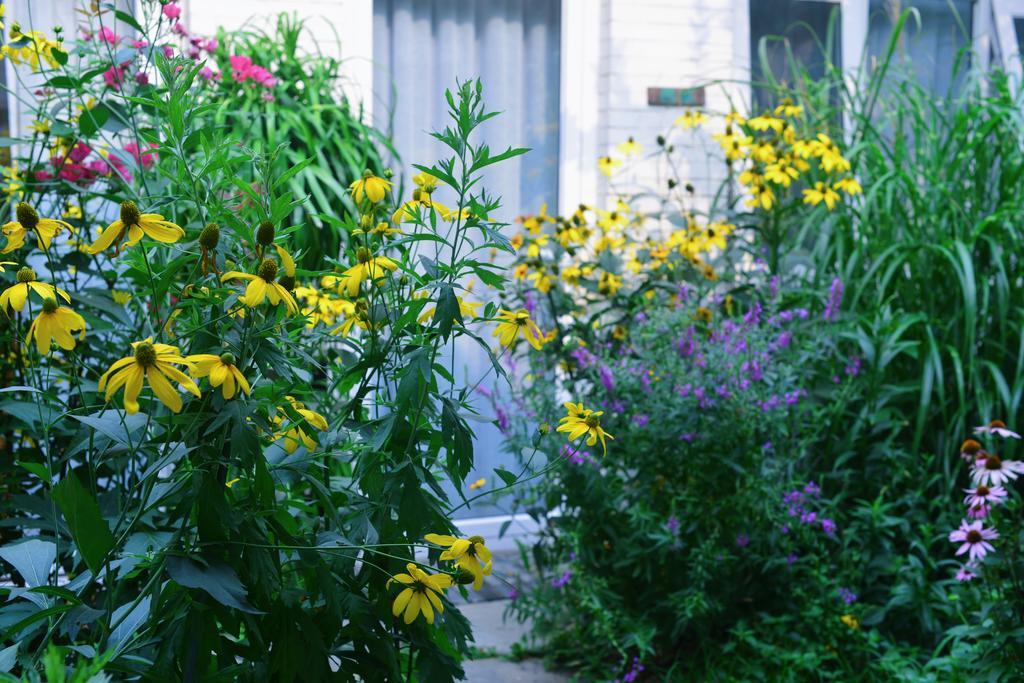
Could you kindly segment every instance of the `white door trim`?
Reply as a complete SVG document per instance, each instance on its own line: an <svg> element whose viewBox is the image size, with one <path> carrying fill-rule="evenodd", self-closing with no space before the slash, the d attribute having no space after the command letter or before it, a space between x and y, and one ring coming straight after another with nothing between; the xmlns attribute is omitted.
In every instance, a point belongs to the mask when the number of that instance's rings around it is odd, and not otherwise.
<svg viewBox="0 0 1024 683"><path fill-rule="evenodd" d="M559 159L558 212L563 215L572 214L579 203L592 203L597 200L598 178L597 174L599 107L599 66L601 42L601 3L594 0L562 0L560 26Z"/></svg>

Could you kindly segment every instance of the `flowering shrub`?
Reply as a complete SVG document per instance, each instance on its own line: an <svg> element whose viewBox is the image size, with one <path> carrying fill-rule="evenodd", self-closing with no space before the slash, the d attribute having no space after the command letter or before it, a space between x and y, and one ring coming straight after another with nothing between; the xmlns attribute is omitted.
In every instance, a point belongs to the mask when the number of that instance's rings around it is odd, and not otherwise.
<svg viewBox="0 0 1024 683"><path fill-rule="evenodd" d="M760 620L759 610L787 620L803 609L820 611L831 639L854 639L857 621L849 606L856 601L833 556L842 546L830 503L800 469L809 444L817 437L811 425L817 412L809 398L815 382L833 362L814 330L823 323L806 309L783 307L778 298L752 301L745 312L712 294L701 297L688 287L654 298L649 311L634 316L627 341L611 341L570 350L573 387L601 410L601 426L616 438L606 448L567 444L546 453L552 474L519 502L529 510L550 510L553 516L533 555L542 579L536 591L517 596L514 610L532 618L552 640L558 656L593 673L625 675L633 657L661 675L684 676L686 656L711 646L744 649L743 622ZM513 449L529 442L528 425L558 412L546 375L524 380L519 411L533 417L509 426ZM795 583L801 584L797 605L791 603ZM816 666L841 666L819 656ZM813 631L796 628L808 638Z"/></svg>
<svg viewBox="0 0 1024 683"><path fill-rule="evenodd" d="M453 680L471 633L447 595L480 587L492 571L485 538L459 538L441 478L461 484L473 464L472 395L443 351L460 336L491 351L481 334L514 332L503 352L511 354L528 319L507 320L493 302L462 308L456 294L470 277L501 288L504 272L474 256L508 247L493 216L500 206L479 185L479 170L523 151L493 152L470 137L487 118L479 84L467 83L450 95L452 125L438 134L453 156L419 168L419 188L408 203L395 196L390 175L365 171L347 187L359 219L336 218L352 236L348 248L302 269L296 236L316 229L289 221L305 200L288 183L305 161L281 173L272 152L256 153L204 124L210 107L203 63L170 47L180 32L174 5L146 2L138 15L100 9L87 15L86 39L54 43L39 61L24 58L40 81L34 134L19 141L0 250L0 377L1 572L6 583L0 668L14 676L55 678L69 666L76 680L96 673L167 680L210 678L269 680ZM439 187L456 197L451 211L430 202ZM249 65L245 87L274 88ZM115 19L137 31L129 46L113 30Z"/></svg>

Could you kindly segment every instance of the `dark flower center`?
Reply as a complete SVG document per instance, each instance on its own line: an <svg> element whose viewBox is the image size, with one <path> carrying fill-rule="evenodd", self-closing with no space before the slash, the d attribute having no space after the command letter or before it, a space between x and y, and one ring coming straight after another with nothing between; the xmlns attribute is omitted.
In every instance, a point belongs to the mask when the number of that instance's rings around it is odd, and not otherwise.
<svg viewBox="0 0 1024 683"><path fill-rule="evenodd" d="M990 489L986 486L980 485L976 488L975 495L982 497L986 496L990 493Z"/></svg>
<svg viewBox="0 0 1024 683"><path fill-rule="evenodd" d="M36 275L33 269L26 267L22 267L17 273L16 278L18 283L28 283L36 280Z"/></svg>
<svg viewBox="0 0 1024 683"><path fill-rule="evenodd" d="M368 263L371 259L371 255L368 249L362 247L357 250L356 257L358 262L362 264Z"/></svg>
<svg viewBox="0 0 1024 683"><path fill-rule="evenodd" d="M217 223L210 223L201 231L199 238L199 243L205 250L213 250L218 246L220 234L220 229Z"/></svg>
<svg viewBox="0 0 1024 683"><path fill-rule="evenodd" d="M58 304L55 299L51 297L47 297L42 304L42 308L44 313L51 314L55 312L58 308Z"/></svg>
<svg viewBox="0 0 1024 683"><path fill-rule="evenodd" d="M996 454L990 454L986 456L984 468L988 470L1002 470L1002 465L1001 460Z"/></svg>
<svg viewBox="0 0 1024 683"><path fill-rule="evenodd" d="M1006 423L1001 420L992 420L989 425L992 428L999 428L1006 429Z"/></svg>
<svg viewBox="0 0 1024 683"><path fill-rule="evenodd" d="M143 342L136 345L134 356L137 364L145 368L155 365L156 361L156 354L154 346L148 342Z"/></svg>
<svg viewBox="0 0 1024 683"><path fill-rule="evenodd" d="M256 234L256 238L258 243L264 246L268 246L274 241L275 235L274 225L268 221L262 221L258 227Z"/></svg>
<svg viewBox="0 0 1024 683"><path fill-rule="evenodd" d="M220 361L226 365L234 366L236 364L236 360L235 356L231 353L225 353L220 356Z"/></svg>
<svg viewBox="0 0 1024 683"><path fill-rule="evenodd" d="M278 266L272 259L264 259L259 267L258 272L259 277L269 283L273 282L278 272Z"/></svg>
<svg viewBox="0 0 1024 683"><path fill-rule="evenodd" d="M971 454L978 452L981 448L981 444L975 440L969 439L964 441L961 447L961 452Z"/></svg>
<svg viewBox="0 0 1024 683"><path fill-rule="evenodd" d="M141 214L136 204L130 200L126 200L121 203L120 214L121 220L125 227L125 228L138 224L141 218Z"/></svg>
<svg viewBox="0 0 1024 683"><path fill-rule="evenodd" d="M966 538L967 542L972 544L976 544L982 542L983 538L980 532L976 530L972 530L967 533Z"/></svg>
<svg viewBox="0 0 1024 683"><path fill-rule="evenodd" d="M34 230L38 225L40 218L35 209L27 203L21 202L16 207L16 217L18 222L27 230Z"/></svg>

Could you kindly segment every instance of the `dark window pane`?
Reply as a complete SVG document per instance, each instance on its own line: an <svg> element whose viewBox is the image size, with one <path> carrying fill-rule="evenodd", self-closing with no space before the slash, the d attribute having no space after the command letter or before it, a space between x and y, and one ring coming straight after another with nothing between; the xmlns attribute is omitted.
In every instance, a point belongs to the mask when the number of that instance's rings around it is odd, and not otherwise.
<svg viewBox="0 0 1024 683"><path fill-rule="evenodd" d="M868 42L869 65L884 59L893 27L903 11L912 7L920 13L920 26L912 15L906 22L895 51L893 69L902 69L935 94L944 94L949 91L954 75L954 63L959 55L965 67L967 55L960 56L960 50L969 46L972 27L971 0L913 0L906 2L899 0L871 0Z"/></svg>
<svg viewBox="0 0 1024 683"><path fill-rule="evenodd" d="M831 62L838 64L840 55L839 34L839 7L837 3L809 0L750 0L750 45L752 74L755 85L753 95L755 113L773 104L775 99L769 89L756 86L767 81L761 54L762 39L768 37L764 44L767 54L767 65L775 79L786 84L793 85L793 65L791 58L800 64L812 78L819 79L825 75L827 40L830 17L836 15L835 29L831 47ZM785 37L788 42L771 39L777 36Z"/></svg>
<svg viewBox="0 0 1024 683"><path fill-rule="evenodd" d="M1014 27L1018 45L1018 53L1020 53L1020 48L1023 43L1024 45L1024 18L1014 18Z"/></svg>

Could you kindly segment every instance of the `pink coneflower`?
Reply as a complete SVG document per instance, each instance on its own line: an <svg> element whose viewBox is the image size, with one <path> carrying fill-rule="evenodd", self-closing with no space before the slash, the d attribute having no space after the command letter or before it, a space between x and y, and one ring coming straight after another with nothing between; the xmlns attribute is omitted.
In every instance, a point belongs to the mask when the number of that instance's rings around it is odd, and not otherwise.
<svg viewBox="0 0 1024 683"><path fill-rule="evenodd" d="M1003 460L993 453L979 453L971 474L974 485L980 484L990 487L995 487L1017 478L1024 470L1024 462L1009 460Z"/></svg>
<svg viewBox="0 0 1024 683"><path fill-rule="evenodd" d="M994 552L994 548L988 541L999 538L998 532L994 529L985 529L981 520L970 522L964 519L961 523L960 528L950 533L949 540L954 543L961 543L955 554L959 556L968 552L970 561L981 561L988 552Z"/></svg>
<svg viewBox="0 0 1024 683"><path fill-rule="evenodd" d="M969 566L961 566L957 572L955 577L957 581L964 582L968 582L978 577L976 575Z"/></svg>
<svg viewBox="0 0 1024 683"><path fill-rule="evenodd" d="M961 445L959 454L961 458L968 462L972 462L976 460L983 451L981 444L977 441L973 439L967 439Z"/></svg>
<svg viewBox="0 0 1024 683"><path fill-rule="evenodd" d="M970 506L985 505L994 505L1003 503L1007 497L1008 493L1004 487L1000 486L989 487L984 485L979 485L974 488L964 490L968 495L964 498L964 503Z"/></svg>
<svg viewBox="0 0 1024 683"><path fill-rule="evenodd" d="M1019 434L1008 429L1006 424L1001 420L993 420L987 425L976 427L974 429L974 434L995 434L1004 438L1009 438L1022 439Z"/></svg>
<svg viewBox="0 0 1024 683"><path fill-rule="evenodd" d="M967 518L979 520L985 518L989 515L990 507L983 503L979 503L968 508L967 513Z"/></svg>

